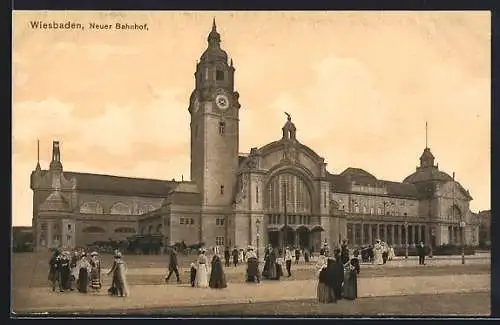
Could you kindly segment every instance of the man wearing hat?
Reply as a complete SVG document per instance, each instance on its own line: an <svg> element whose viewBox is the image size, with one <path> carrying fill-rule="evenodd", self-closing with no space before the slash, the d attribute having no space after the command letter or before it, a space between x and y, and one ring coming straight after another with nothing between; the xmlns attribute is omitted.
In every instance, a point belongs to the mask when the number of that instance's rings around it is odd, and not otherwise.
<svg viewBox="0 0 500 325"><path fill-rule="evenodd" d="M168 266L169 272L166 278L165 277L165 281L167 284L169 280L174 272L177 280L177 283L181 283L181 282L178 269L178 265L177 252L175 247L172 247L169 258L169 264Z"/></svg>

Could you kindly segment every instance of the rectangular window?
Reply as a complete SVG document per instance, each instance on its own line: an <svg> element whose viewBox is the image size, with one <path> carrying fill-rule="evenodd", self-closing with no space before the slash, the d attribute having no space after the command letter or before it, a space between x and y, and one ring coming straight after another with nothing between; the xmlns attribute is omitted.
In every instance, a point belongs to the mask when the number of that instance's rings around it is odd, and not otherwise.
<svg viewBox="0 0 500 325"><path fill-rule="evenodd" d="M182 218L182 216L179 220L179 221L181 225L185 224L185 218Z"/></svg>
<svg viewBox="0 0 500 325"><path fill-rule="evenodd" d="M256 186L256 203L259 203L259 188L260 187Z"/></svg>
<svg viewBox="0 0 500 325"><path fill-rule="evenodd" d="M223 195L224 193L224 187L222 184L220 187L220 195Z"/></svg>
<svg viewBox="0 0 500 325"><path fill-rule="evenodd" d="M222 236L216 236L215 240L215 244L218 246L223 246L224 244L224 237Z"/></svg>
<svg viewBox="0 0 500 325"><path fill-rule="evenodd" d="M224 71L220 70L216 70L216 80L219 81L223 81L224 79Z"/></svg>
<svg viewBox="0 0 500 325"><path fill-rule="evenodd" d="M205 78L203 79L208 80L209 78L209 69L207 68L205 68Z"/></svg>
<svg viewBox="0 0 500 325"><path fill-rule="evenodd" d="M328 207L327 206L326 192L324 192L324 208Z"/></svg>
<svg viewBox="0 0 500 325"><path fill-rule="evenodd" d="M220 135L224 135L225 131L225 126L226 126L225 122L221 121L220 123L219 121L219 133Z"/></svg>
<svg viewBox="0 0 500 325"><path fill-rule="evenodd" d="M192 218L190 218L190 224L193 225L194 223L194 219Z"/></svg>
<svg viewBox="0 0 500 325"><path fill-rule="evenodd" d="M71 231L72 227L69 223L67 226L68 231Z"/></svg>
<svg viewBox="0 0 500 325"><path fill-rule="evenodd" d="M67 238L67 242L71 242L72 237L68 235Z"/></svg>

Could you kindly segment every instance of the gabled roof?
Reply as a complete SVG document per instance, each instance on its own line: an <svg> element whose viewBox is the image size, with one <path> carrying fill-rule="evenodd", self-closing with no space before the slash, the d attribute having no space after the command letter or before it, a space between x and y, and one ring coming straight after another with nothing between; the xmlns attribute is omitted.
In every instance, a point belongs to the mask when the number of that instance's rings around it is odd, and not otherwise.
<svg viewBox="0 0 500 325"><path fill-rule="evenodd" d="M44 211L48 212L51 211L63 212L67 212L71 211L69 204L65 198L63 197L59 191L53 191L48 197L39 207L39 211L43 212Z"/></svg>
<svg viewBox="0 0 500 325"><path fill-rule="evenodd" d="M166 197L170 191L175 185L177 181L168 181L162 180L124 177L108 175L84 173L72 172L63 172L66 179L76 178L76 188L81 191L96 192L104 192L132 196L139 196L141 195Z"/></svg>

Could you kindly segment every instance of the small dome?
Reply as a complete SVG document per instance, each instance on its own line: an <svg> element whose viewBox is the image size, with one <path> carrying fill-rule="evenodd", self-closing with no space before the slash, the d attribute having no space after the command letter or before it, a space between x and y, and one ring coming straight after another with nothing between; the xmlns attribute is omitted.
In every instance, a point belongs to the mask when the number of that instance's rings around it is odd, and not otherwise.
<svg viewBox="0 0 500 325"><path fill-rule="evenodd" d="M51 193L47 199L42 203L39 210L42 211L56 211L65 212L70 211L70 208L68 203L66 199L61 195L59 191L56 191Z"/></svg>
<svg viewBox="0 0 500 325"><path fill-rule="evenodd" d="M415 183L429 181L437 181L444 182L451 181L454 179L446 173L441 171L436 167L432 167L422 168L418 168L417 171L405 178L403 182L406 183Z"/></svg>

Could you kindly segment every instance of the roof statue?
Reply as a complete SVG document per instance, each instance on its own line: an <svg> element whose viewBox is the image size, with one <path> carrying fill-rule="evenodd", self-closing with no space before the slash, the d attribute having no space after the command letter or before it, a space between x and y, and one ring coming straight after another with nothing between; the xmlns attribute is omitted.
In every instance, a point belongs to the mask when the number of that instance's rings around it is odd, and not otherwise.
<svg viewBox="0 0 500 325"><path fill-rule="evenodd" d="M290 121L291 121L291 114L286 112L284 112L287 117L287 120Z"/></svg>

